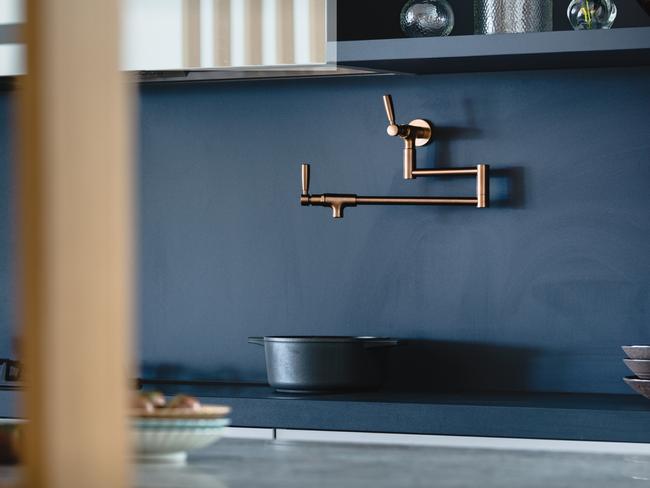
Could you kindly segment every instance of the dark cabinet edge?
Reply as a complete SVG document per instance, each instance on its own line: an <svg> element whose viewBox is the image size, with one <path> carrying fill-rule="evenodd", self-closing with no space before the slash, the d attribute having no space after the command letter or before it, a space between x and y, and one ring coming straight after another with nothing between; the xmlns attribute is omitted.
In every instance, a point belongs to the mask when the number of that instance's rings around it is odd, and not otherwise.
<svg viewBox="0 0 650 488"><path fill-rule="evenodd" d="M595 67L622 67L650 65L650 26L593 31L563 31L515 34L477 35L436 38L390 39L366 41L346 41L337 44L337 57L339 64L414 74L517 70L588 68Z"/></svg>
<svg viewBox="0 0 650 488"><path fill-rule="evenodd" d="M335 68L326 70L304 69L286 69L282 70L272 69L212 70L168 70L129 72L133 82L141 86L177 84L182 83L202 84L207 83L237 83L251 81L299 79L318 79L322 78L391 75L396 74L379 69L347 66L339 66ZM13 76L0 76L0 91L11 91L16 88L19 77Z"/></svg>
<svg viewBox="0 0 650 488"><path fill-rule="evenodd" d="M650 66L650 27L633 27L607 30L585 31L560 31L518 34L452 36L439 38L391 39L360 41L344 41L332 44L329 48L330 52L336 50L337 64L326 69L311 67L293 67L264 69L178 70L141 71L132 73L134 80L142 86L153 84L232 82L373 75L384 74L430 74L460 72L486 72L490 71ZM13 90L16 84L15 77L0 77L0 91Z"/></svg>
<svg viewBox="0 0 650 488"><path fill-rule="evenodd" d="M361 41L344 41L336 43L337 49L337 61L345 63L363 60L367 61L393 59L439 59L448 58L514 55L601 52L627 50L650 50L650 27L633 27L616 29L585 31L558 31L527 33L435 37L388 39Z"/></svg>

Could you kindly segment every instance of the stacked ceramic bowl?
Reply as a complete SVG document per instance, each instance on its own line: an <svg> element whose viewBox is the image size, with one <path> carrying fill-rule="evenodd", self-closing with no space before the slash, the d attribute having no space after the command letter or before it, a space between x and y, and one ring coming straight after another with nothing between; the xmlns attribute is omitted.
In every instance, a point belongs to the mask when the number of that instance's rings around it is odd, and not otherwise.
<svg viewBox="0 0 650 488"><path fill-rule="evenodd" d="M230 407L219 405L204 405L193 409L185 408L158 408L152 412L138 411L131 419L133 429L135 446L138 460L142 461L165 462L173 462L184 461L188 451L205 447L221 438L230 421L227 417L230 412Z"/></svg>
<svg viewBox="0 0 650 488"><path fill-rule="evenodd" d="M638 393L649 399L650 399L650 345L635 345L631 346L621 346L629 358L622 360L636 376L629 376L624 378L625 382Z"/></svg>

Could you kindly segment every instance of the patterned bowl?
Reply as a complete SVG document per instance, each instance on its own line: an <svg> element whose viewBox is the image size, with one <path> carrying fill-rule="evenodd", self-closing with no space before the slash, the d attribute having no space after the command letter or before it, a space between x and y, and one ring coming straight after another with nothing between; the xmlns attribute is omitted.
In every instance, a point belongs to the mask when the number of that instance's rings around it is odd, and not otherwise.
<svg viewBox="0 0 650 488"><path fill-rule="evenodd" d="M637 377L625 377L624 380L630 387L638 393L647 398L650 399L650 380L635 378Z"/></svg>
<svg viewBox="0 0 650 488"><path fill-rule="evenodd" d="M229 419L224 418L216 419L208 419L202 418L194 419L132 418L133 438L138 461L167 462L183 462L186 458L188 451L208 446L222 437L225 429L230 423Z"/></svg>

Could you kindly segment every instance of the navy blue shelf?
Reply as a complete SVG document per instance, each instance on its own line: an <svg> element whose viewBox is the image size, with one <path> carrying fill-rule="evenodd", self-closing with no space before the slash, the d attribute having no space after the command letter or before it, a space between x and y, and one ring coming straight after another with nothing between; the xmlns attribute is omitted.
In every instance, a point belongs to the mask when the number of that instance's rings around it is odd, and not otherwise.
<svg viewBox="0 0 650 488"><path fill-rule="evenodd" d="M391 72L422 74L457 72L597 67L650 65L650 27L632 27L607 30L581 31L561 31L517 34L473 35L430 38L395 39L337 42L337 60L340 65Z"/></svg>
<svg viewBox="0 0 650 488"><path fill-rule="evenodd" d="M232 421L234 426L251 427L428 434L604 441L650 442L650 401L636 395L569 394L537 393L424 393L389 391L318 395L279 394L266 385L250 384L232 384L143 380L143 389L157 389L169 395L183 392L199 397L202 402L227 404L233 407Z"/></svg>

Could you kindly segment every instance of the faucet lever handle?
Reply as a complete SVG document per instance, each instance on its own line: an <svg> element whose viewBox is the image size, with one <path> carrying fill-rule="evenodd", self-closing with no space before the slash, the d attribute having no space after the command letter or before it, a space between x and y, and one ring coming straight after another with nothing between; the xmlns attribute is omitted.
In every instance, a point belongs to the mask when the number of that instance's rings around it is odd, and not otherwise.
<svg viewBox="0 0 650 488"><path fill-rule="evenodd" d="M392 125L396 125L393 105L392 98L390 94L383 95L383 100L385 109L389 124Z"/></svg>
<svg viewBox="0 0 650 488"><path fill-rule="evenodd" d="M304 196L308 195L309 191L310 164L305 163L301 163L301 175L302 191L302 195Z"/></svg>

